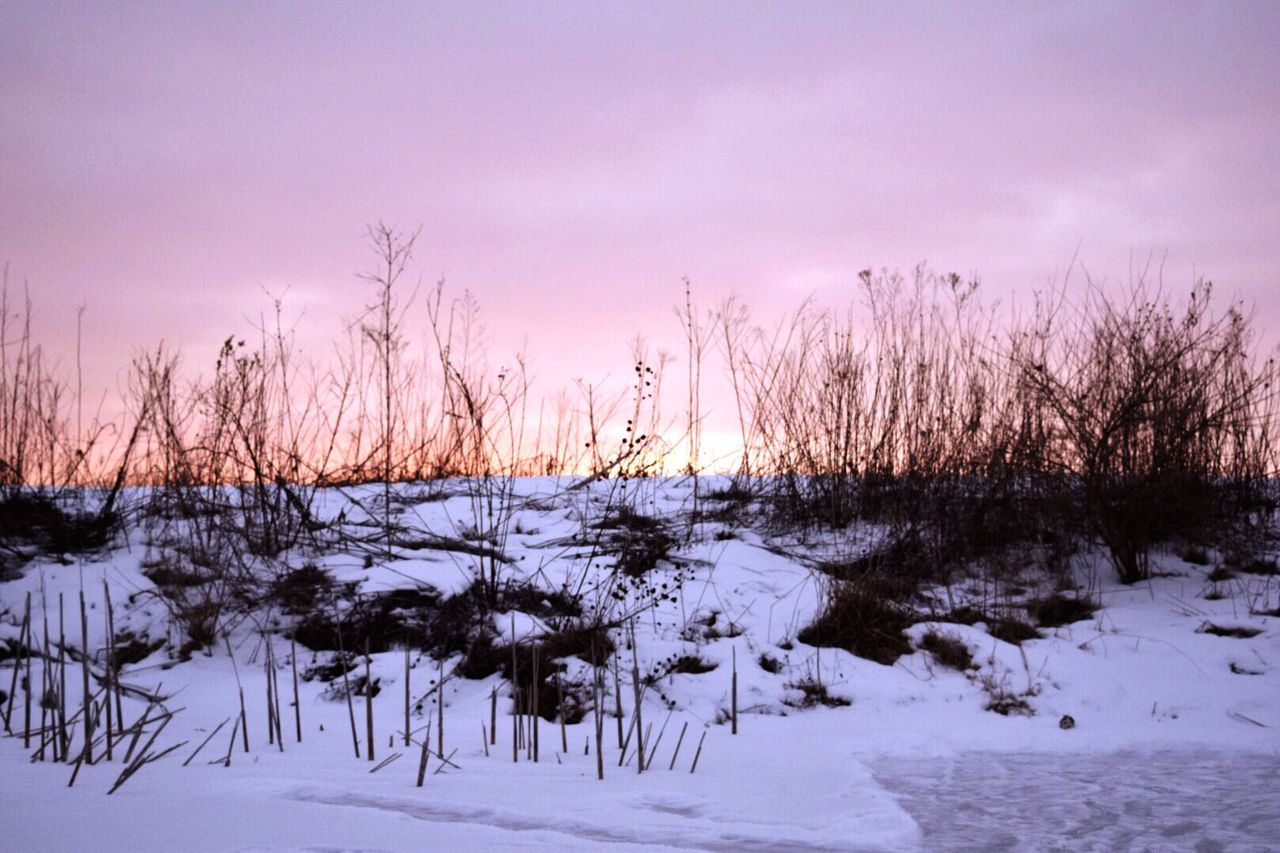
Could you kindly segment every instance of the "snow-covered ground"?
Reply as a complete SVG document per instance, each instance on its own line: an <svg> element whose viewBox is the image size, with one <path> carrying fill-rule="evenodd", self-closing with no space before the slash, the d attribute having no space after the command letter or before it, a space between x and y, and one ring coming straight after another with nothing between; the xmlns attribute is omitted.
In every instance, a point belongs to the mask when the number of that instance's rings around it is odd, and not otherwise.
<svg viewBox="0 0 1280 853"><path fill-rule="evenodd" d="M450 764L432 755L423 787L416 787L421 738L434 723L438 661L414 651L409 678L415 744L403 743L404 652L395 649L373 655L376 761L367 761L363 695L354 701L362 757L354 757L347 705L321 680L300 683L301 744L294 733L287 616L257 625L239 621L231 637L236 667L221 646L177 663L172 644L124 670L123 682L165 695L165 708L177 711L153 749L188 742L107 795L123 766L119 759L81 768L72 788L70 765L31 761L36 746L22 747L20 695L10 725L19 736L0 739L0 847L12 850L315 850L698 849L728 850L1111 849L1264 850L1280 845L1280 619L1261 613L1280 607L1280 580L1252 574L1210 584L1207 567L1161 556L1161 577L1131 588L1094 576L1101 610L1017 646L992 638L983 625L920 623L908 631L916 643L931 629L967 644L977 668L965 673L942 667L928 652L917 651L888 666L797 641L819 607L821 581L803 557L847 547L838 536L802 544L721 522L672 527L675 558L647 575L663 595L632 588L619 601L595 586L610 564L581 535L609 504L611 484L569 491L551 479L522 481L502 571L552 590L582 585L585 608L624 608L659 597L635 619L635 648L618 632L624 720L633 713L631 665L654 676L642 702L653 762L641 775L632 749L621 762L614 717L604 720L605 780L597 781L593 718L566 727L540 722L540 761L512 757L511 702L501 675L445 681L445 754ZM65 596L68 642L79 647L78 594L87 591L91 652L103 647L102 581L113 590L116 630L166 637L167 617L142 569L156 551L137 527L128 546L91 561L29 563L21 578L0 585L0 640L16 640L28 591L38 634L46 603ZM427 586L451 595L472 583L476 558L463 552L420 549L373 561L338 551L308 558L363 593ZM471 499L459 496L403 505L400 524L439 536L458 537L477 524ZM627 500L637 511L667 520L686 517L693 495L686 481L632 481ZM266 741L265 652L258 627L270 628L282 695L284 751ZM186 767L182 764L214 727L238 715L237 673L245 688L251 748L230 744L231 722ZM493 614L494 630L529 641L548 629L545 620L526 612ZM1026 702L1032 714L1005 716L986 709L993 690ZM706 671L662 674L665 660L696 657ZM734 661L740 682L738 734L728 722ZM496 745L482 743L494 690L499 695ZM590 664L569 660L565 680L586 680ZM125 719L134 722L147 706L140 698L124 699ZM80 702L78 667L68 670L70 706ZM806 697L823 690L832 703L800 710ZM331 517L347 506L336 494L320 501ZM300 669L329 659L300 648ZM1218 636L1210 627L1247 629L1253 636ZM0 666L0 689L8 690L12 669Z"/></svg>

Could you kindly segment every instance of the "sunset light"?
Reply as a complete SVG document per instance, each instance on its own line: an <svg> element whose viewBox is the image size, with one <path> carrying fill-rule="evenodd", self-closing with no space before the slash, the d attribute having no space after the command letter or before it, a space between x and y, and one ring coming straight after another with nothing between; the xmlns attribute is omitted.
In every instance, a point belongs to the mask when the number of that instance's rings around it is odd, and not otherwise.
<svg viewBox="0 0 1280 853"><path fill-rule="evenodd" d="M0 0L0 848L11 850L1263 850L1280 840L1275 778L1280 723L1280 2L465 1L167 2Z"/></svg>

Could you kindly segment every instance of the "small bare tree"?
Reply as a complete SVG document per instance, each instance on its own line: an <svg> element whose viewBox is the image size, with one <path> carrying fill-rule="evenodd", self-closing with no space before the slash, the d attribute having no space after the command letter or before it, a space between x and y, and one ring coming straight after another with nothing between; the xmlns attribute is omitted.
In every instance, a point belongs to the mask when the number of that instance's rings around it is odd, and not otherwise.
<svg viewBox="0 0 1280 853"><path fill-rule="evenodd" d="M375 297L368 303L360 320L360 331L375 349L377 360L377 384L380 406L379 448L381 459L381 478L383 485L383 524L387 557L391 554L392 530L391 482L396 468L396 434L399 424L397 405L407 396L411 380L402 367L401 359L406 346L402 331L405 317L417 294L416 287L406 299L401 299L398 286L409 264L420 228L407 235L380 222L368 228L368 237L378 261L375 269L360 276L377 287Z"/></svg>

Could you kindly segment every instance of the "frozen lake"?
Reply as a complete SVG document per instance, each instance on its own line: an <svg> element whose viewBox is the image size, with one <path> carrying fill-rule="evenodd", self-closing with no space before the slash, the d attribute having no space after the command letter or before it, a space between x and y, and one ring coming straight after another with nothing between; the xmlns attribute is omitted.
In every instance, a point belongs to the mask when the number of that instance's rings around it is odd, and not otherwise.
<svg viewBox="0 0 1280 853"><path fill-rule="evenodd" d="M1007 754L971 753L949 758L904 758L869 762L878 781L893 794L920 825L926 849L944 851L1168 851L1276 851L1280 843L1280 756L1252 753L1171 751L1100 754Z"/></svg>

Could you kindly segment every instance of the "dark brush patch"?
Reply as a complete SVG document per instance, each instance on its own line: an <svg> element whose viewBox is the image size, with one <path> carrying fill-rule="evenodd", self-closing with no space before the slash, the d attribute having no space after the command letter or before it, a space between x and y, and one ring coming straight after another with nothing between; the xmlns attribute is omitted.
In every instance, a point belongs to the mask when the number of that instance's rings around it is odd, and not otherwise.
<svg viewBox="0 0 1280 853"><path fill-rule="evenodd" d="M797 640L813 646L842 648L857 656L887 665L894 663L899 656L911 653L911 647L903 632L916 621L916 614L908 607L886 596L874 587L855 583L839 583L830 591L824 609L815 621L798 633Z"/></svg>
<svg viewBox="0 0 1280 853"><path fill-rule="evenodd" d="M947 634L933 630L929 630L923 636L918 647L930 653L940 665L962 672L969 670L975 666L970 649L963 641L953 635Z"/></svg>
<svg viewBox="0 0 1280 853"><path fill-rule="evenodd" d="M1095 608L1090 602L1071 596L1056 593L1045 598L1033 601L1028 604L1028 609L1040 627L1047 628L1061 627L1092 618Z"/></svg>

